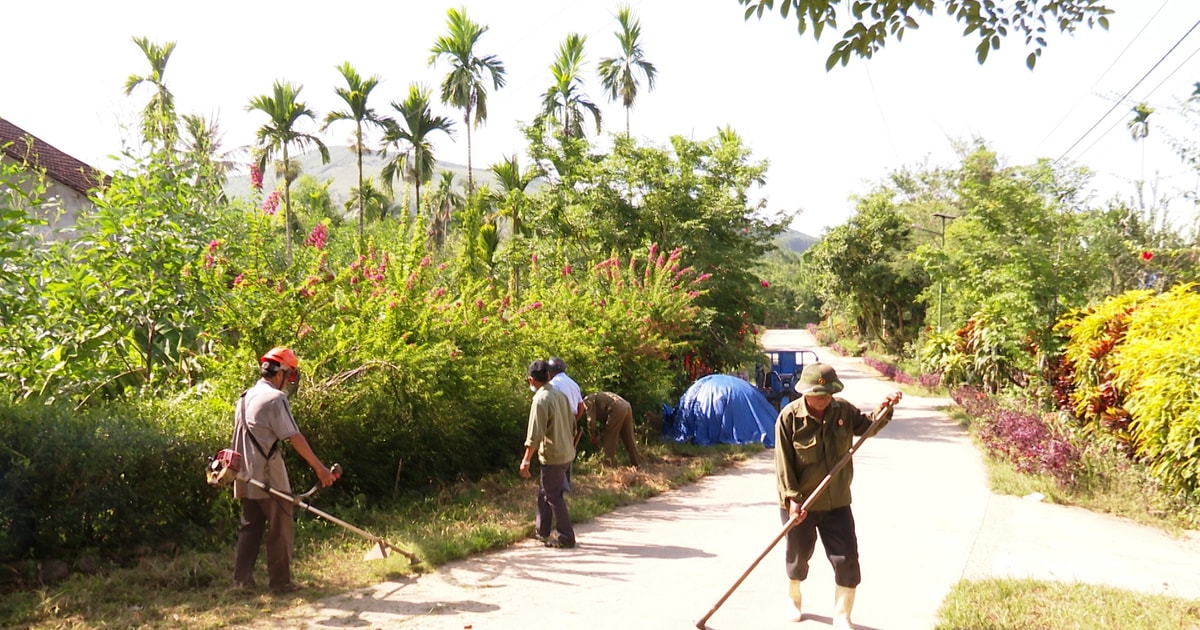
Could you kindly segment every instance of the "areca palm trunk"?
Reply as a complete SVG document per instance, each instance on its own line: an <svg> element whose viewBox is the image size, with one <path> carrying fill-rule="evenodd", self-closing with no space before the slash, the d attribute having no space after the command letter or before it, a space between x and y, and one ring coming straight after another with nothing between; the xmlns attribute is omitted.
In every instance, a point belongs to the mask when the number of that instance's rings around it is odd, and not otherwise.
<svg viewBox="0 0 1200 630"><path fill-rule="evenodd" d="M468 170L468 185L467 189L469 195L474 192L473 183L472 154L472 149L471 126L470 122L472 109L467 106L464 120L466 131L468 150L468 158L467 162Z"/></svg>
<svg viewBox="0 0 1200 630"><path fill-rule="evenodd" d="M286 261L289 266L292 262L292 233L291 218L290 195L290 163L288 149L288 143L284 141L282 150L284 166L285 198L285 227L286 249Z"/></svg>
<svg viewBox="0 0 1200 630"><path fill-rule="evenodd" d="M420 177L414 178L415 202L415 210L413 214L414 217L419 216L421 212L420 199L421 199L420 192L421 188Z"/></svg>
<svg viewBox="0 0 1200 630"><path fill-rule="evenodd" d="M359 249L363 250L364 228L364 219L365 213L364 206L365 202L363 192L363 150L362 127L361 121L356 121L356 144L358 179L359 201Z"/></svg>

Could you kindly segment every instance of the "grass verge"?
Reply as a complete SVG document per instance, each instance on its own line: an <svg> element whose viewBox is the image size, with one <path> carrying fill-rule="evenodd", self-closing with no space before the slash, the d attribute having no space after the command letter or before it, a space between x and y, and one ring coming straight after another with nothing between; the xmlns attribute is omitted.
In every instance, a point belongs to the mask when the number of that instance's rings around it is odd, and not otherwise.
<svg viewBox="0 0 1200 630"><path fill-rule="evenodd" d="M1145 594L1119 588L1087 584L1050 582L1027 579L992 579L958 582L944 601L939 613L938 630L1200 630L1200 601ZM1165 494L1152 478L1113 447L1094 440L1084 447L1079 471L1073 484L1065 487L1049 475L1032 475L1019 472L1008 462L985 454L990 488L996 493L1021 496L1039 492L1049 501L1122 517L1178 535L1183 529L1195 529L1200 520L1198 507ZM969 429L972 419L956 407L945 411Z"/></svg>
<svg viewBox="0 0 1200 630"><path fill-rule="evenodd" d="M112 566L92 576L74 575L59 584L2 593L0 600L0 628L180 627L211 628L252 625L266 616L334 594L413 574L480 552L502 548L533 534L537 473L531 480L523 480L513 471L497 473L479 481L454 485L435 495L389 509L348 506L328 509L333 515L414 552L423 562L414 568L400 553L380 561L362 561L371 544L335 525L304 515L297 521L297 547L292 566L295 580L310 586L297 593L275 597L267 589L231 590L233 539L220 551L183 550L173 555L147 555L123 566ZM574 464L573 491L568 497L573 522L585 522L621 506L639 502L724 469L762 451L761 445L701 447L656 443L640 447L645 464L639 469L601 467L597 455L584 456ZM258 584L266 584L264 557L259 557Z"/></svg>
<svg viewBox="0 0 1200 630"><path fill-rule="evenodd" d="M1104 586L1045 582L1027 579L992 579L960 582L947 597L939 614L936 630L1195 630L1200 628L1200 601L1145 594Z"/></svg>

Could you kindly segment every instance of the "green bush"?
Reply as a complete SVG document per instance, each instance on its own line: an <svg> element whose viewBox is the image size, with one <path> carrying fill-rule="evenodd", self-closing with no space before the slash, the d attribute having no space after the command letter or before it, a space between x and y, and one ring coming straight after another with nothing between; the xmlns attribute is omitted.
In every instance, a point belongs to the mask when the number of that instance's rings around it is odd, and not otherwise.
<svg viewBox="0 0 1200 630"><path fill-rule="evenodd" d="M113 407L80 413L58 406L18 406L0 405L0 494L6 498L0 505L0 559L42 557L48 553L101 547L109 553L156 542L191 543L212 537L222 509L216 495L202 482L207 449L167 425L127 407Z"/></svg>
<svg viewBox="0 0 1200 630"><path fill-rule="evenodd" d="M1078 416L1093 428L1112 431L1130 443L1134 455L1148 464L1153 475L1170 489L1194 496L1200 491L1200 387L1196 387L1200 368L1200 299L1194 284L1184 284L1158 296L1146 291L1132 291L1065 320L1061 327L1068 331L1069 343L1065 352L1072 389L1069 394Z"/></svg>

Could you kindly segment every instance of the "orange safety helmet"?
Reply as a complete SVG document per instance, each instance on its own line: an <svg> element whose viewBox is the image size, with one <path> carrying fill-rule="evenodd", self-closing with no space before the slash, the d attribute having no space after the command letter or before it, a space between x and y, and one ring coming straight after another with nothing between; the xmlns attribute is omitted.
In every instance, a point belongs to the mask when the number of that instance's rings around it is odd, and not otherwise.
<svg viewBox="0 0 1200 630"><path fill-rule="evenodd" d="M260 358L260 362L264 363L268 362L272 362L280 364L287 368L290 372L289 381L295 383L298 377L298 370L299 360L295 354L290 348L279 346L271 349Z"/></svg>

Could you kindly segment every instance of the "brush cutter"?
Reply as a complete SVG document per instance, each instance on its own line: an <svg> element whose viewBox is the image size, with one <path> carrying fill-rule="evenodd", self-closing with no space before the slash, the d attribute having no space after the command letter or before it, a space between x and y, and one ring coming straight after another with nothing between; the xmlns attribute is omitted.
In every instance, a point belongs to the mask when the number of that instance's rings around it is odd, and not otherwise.
<svg viewBox="0 0 1200 630"><path fill-rule="evenodd" d="M311 513L371 541L375 545L364 555L364 560L382 559L388 557L390 550L405 556L413 565L420 564L420 560L416 555L397 546L380 537L348 523L310 505L300 499L313 495L320 485L318 484L304 494L292 495L270 487L266 483L252 478L241 469L241 454L229 449L224 449L211 459L206 470L206 478L211 487L228 487L236 480L251 484L277 497L288 501L298 508ZM340 477L341 469L339 464L334 464L331 470L336 477Z"/></svg>
<svg viewBox="0 0 1200 630"><path fill-rule="evenodd" d="M848 451L835 465L822 480L801 506L801 516L791 518L775 536L768 545L753 561L750 565L737 579L705 615L696 622L695 627L701 630L706 630L706 623L727 600L758 565L790 530L801 523L808 508L827 488L833 478L845 465L851 461L853 455L866 440L877 433L883 427L876 422L860 437L856 441Z"/></svg>

